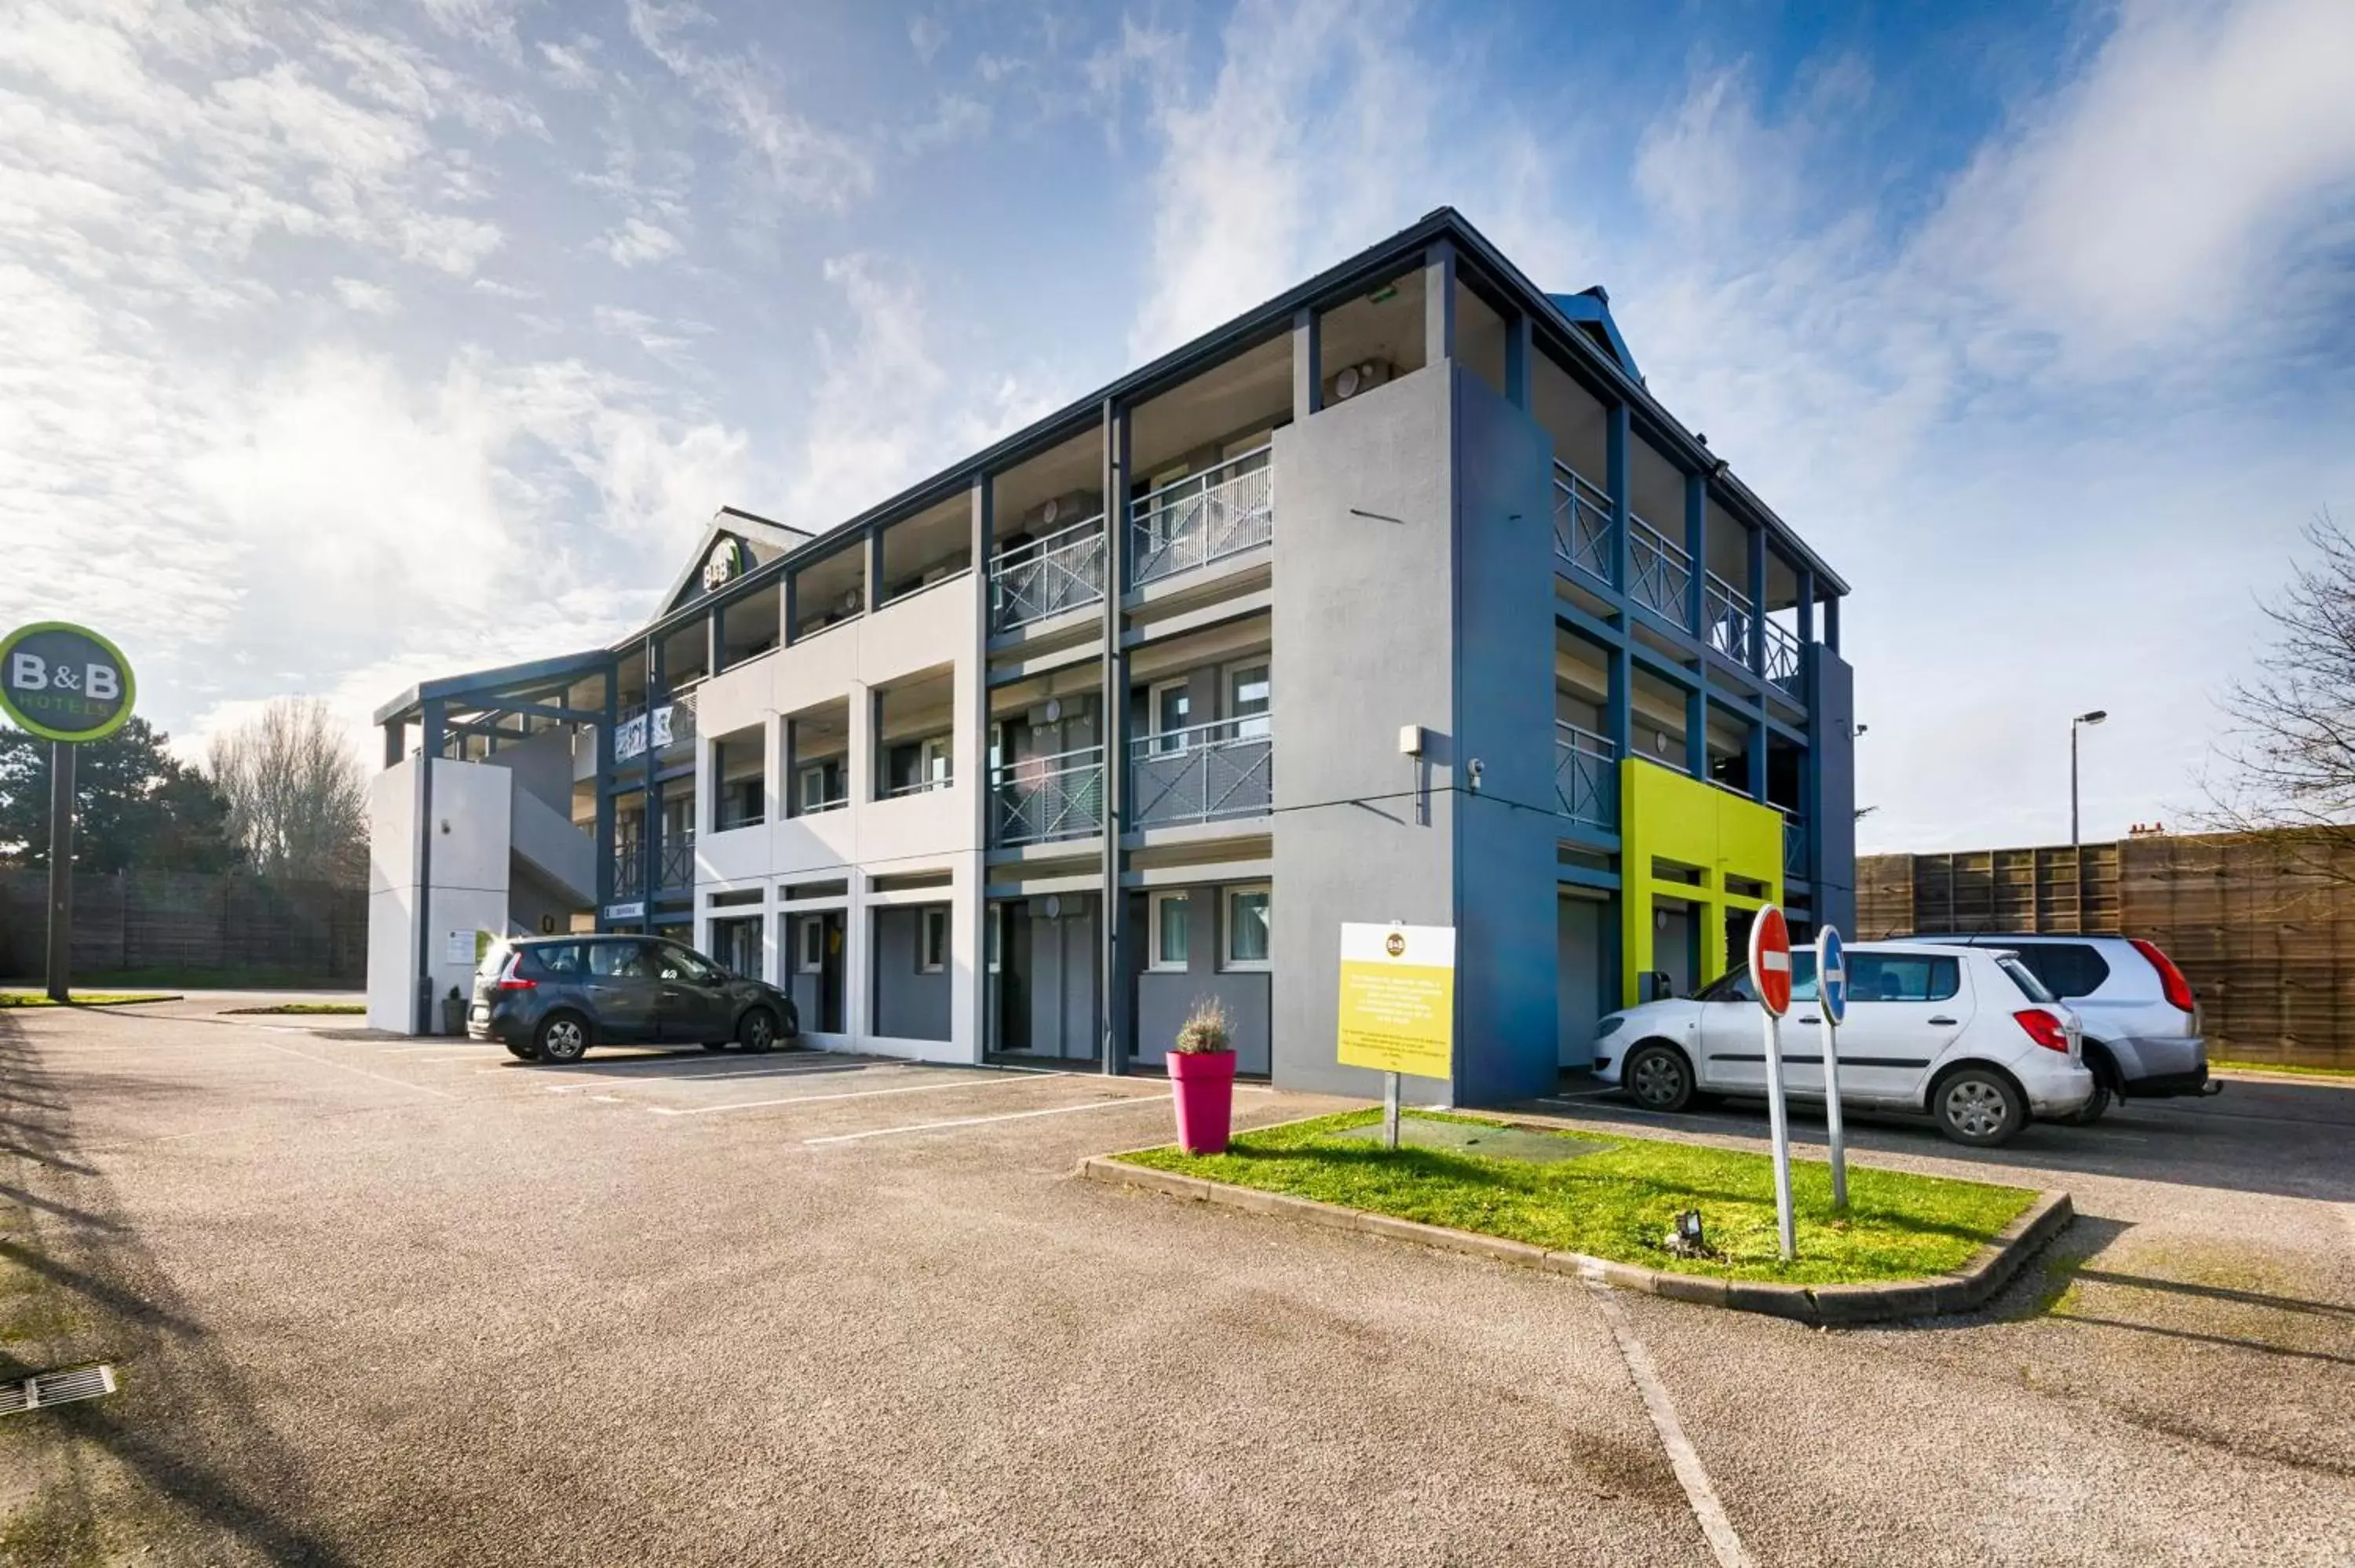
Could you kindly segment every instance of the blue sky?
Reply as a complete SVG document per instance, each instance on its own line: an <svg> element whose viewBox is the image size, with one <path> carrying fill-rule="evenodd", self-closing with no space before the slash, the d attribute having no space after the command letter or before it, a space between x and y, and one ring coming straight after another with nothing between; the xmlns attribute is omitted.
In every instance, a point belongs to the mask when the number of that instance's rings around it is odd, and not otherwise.
<svg viewBox="0 0 2355 1568"><path fill-rule="evenodd" d="M0 528L9 560L59 563L0 578L0 622L65 613L110 630L141 667L144 709L188 742L287 691L326 694L355 718L414 678L602 641L637 620L722 503L821 528L1444 203L1457 207L1549 287L1604 283L1652 387L1851 579L1865 849L2049 842L2065 834L2067 715L2108 707L2086 748L2087 832L2104 836L2196 803L2220 687L2259 647L2255 599L2283 577L2299 526L2325 505L2355 516L2355 8L2329 0L1990 7L1424 5L1374 1L1211 5L529 4L499 0L285 6L16 0L0 59Z"/></svg>

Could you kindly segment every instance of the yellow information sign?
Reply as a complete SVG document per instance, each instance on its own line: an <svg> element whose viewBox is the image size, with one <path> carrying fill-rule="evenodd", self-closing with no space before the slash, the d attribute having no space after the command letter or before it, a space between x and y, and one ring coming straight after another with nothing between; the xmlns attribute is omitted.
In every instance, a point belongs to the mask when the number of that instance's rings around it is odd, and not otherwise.
<svg viewBox="0 0 2355 1568"><path fill-rule="evenodd" d="M1393 1073L1444 1079L1452 1077L1455 930L1449 927L1344 923L1341 928L1338 1063Z"/></svg>

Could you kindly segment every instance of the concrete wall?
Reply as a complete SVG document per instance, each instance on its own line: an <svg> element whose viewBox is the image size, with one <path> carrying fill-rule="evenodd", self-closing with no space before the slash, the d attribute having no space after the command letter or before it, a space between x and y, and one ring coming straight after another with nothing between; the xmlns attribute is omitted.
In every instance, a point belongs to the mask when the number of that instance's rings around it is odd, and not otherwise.
<svg viewBox="0 0 2355 1568"><path fill-rule="evenodd" d="M543 732L526 742L506 743L485 759L489 764L511 772L517 789L531 795L569 820L571 810L574 768L572 731L565 726Z"/></svg>
<svg viewBox="0 0 2355 1568"><path fill-rule="evenodd" d="M426 957L436 1009L428 1028L439 1030L438 1001L453 988L469 991L474 968L473 933L481 928L501 933L508 929L512 780L506 769L438 759L432 765L432 803L426 825L432 839ZM418 970L414 919L419 895L415 806L420 759L410 758L371 778L370 929L368 993L371 1027L408 1030Z"/></svg>
<svg viewBox="0 0 2355 1568"><path fill-rule="evenodd" d="M874 1033L896 1038L947 1041L951 1032L951 972L947 969L928 973L918 969L922 910L944 906L903 906L879 908L874 912Z"/></svg>
<svg viewBox="0 0 2355 1568"><path fill-rule="evenodd" d="M1363 1096L1380 1095L1380 1075L1336 1063L1339 926L1354 920L1454 925L1455 713L1451 370L1445 365L1416 371L1274 433L1280 501L1273 537L1273 677L1279 712L1273 731L1274 786L1283 828L1274 835L1272 960L1283 981L1272 989L1273 1074L1286 1086ZM1400 726L1412 723L1431 732L1427 766L1421 770L1397 749ZM1451 1097L1451 1085L1408 1079L1408 1097L1427 1103ZM1419 780L1431 784L1428 824L1417 822L1413 791ZM1542 668L1536 688L1542 701L1550 683Z"/></svg>
<svg viewBox="0 0 2355 1568"><path fill-rule="evenodd" d="M1162 1065L1178 1031L1198 1000L1213 998L1224 1005L1237 1054L1238 1072L1262 1075L1271 1072L1271 973L1252 971L1223 972L1219 967L1219 919L1222 889L1217 885L1188 889L1190 920L1188 969L1184 971L1156 971L1140 968L1134 977L1136 989L1135 1062L1144 1066ZM1146 962L1150 924L1144 899L1134 905L1138 965Z"/></svg>
<svg viewBox="0 0 2355 1568"><path fill-rule="evenodd" d="M1557 1082L1560 1036L1555 851L1561 822L1553 814L1553 613L1550 441L1540 425L1460 365L1455 375L1455 464L1457 508L1455 682L1456 744L1465 760L1483 763L1479 790L1455 801L1454 880L1457 905L1457 1099L1492 1105L1553 1091Z"/></svg>

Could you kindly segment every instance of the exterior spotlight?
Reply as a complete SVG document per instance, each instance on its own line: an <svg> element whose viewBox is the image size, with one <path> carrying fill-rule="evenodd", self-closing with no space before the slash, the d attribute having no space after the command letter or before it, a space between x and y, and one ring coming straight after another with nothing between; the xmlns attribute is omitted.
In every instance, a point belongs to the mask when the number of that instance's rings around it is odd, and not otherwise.
<svg viewBox="0 0 2355 1568"><path fill-rule="evenodd" d="M1701 1217L1698 1210L1687 1210L1678 1215L1668 1239L1669 1250L1680 1255L1697 1255L1706 1252L1706 1243Z"/></svg>

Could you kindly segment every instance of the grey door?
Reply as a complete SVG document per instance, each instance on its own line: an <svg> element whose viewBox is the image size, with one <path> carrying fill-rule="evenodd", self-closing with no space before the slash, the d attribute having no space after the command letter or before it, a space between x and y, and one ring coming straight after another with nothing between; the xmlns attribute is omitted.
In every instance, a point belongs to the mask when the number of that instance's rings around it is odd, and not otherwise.
<svg viewBox="0 0 2355 1568"><path fill-rule="evenodd" d="M585 990L595 1015L593 1021L598 1038L602 1043L629 1044L655 1039L657 988L651 944L642 940L606 940L588 944L589 972Z"/></svg>

